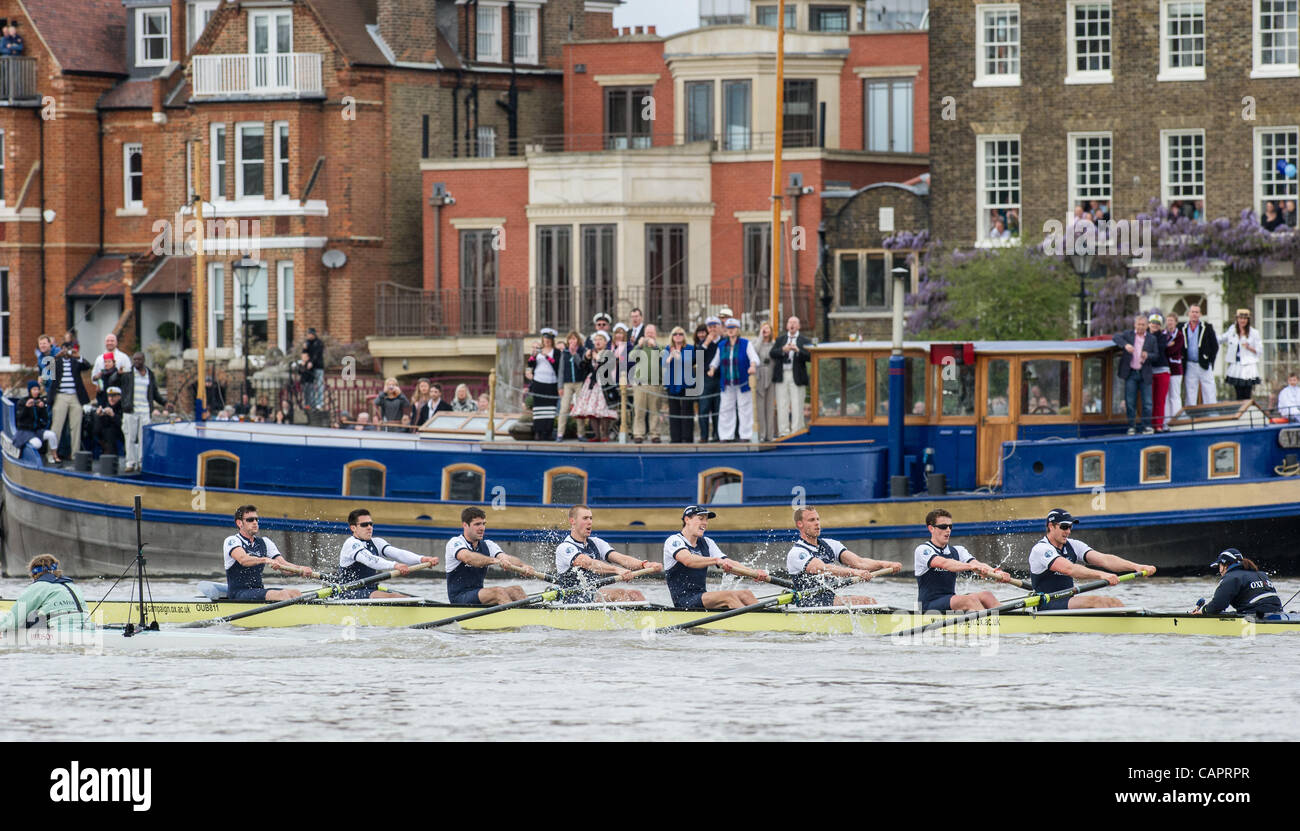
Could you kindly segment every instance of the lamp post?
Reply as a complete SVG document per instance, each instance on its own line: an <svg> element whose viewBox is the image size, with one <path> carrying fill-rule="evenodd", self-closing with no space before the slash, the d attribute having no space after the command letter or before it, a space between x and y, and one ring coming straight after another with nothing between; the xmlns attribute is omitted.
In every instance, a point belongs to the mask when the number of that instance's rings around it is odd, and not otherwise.
<svg viewBox="0 0 1300 831"><path fill-rule="evenodd" d="M1091 254L1071 254L1070 258L1072 266L1079 277L1080 282L1079 301L1079 335L1082 339L1088 336L1088 319L1086 311L1086 291L1085 280L1091 273L1094 267L1095 255Z"/></svg>
<svg viewBox="0 0 1300 831"><path fill-rule="evenodd" d="M251 289L261 269L261 262L246 257L234 262L232 267L241 287L242 295L242 323L244 335L243 342L244 372L243 391L252 399L249 371L249 322Z"/></svg>

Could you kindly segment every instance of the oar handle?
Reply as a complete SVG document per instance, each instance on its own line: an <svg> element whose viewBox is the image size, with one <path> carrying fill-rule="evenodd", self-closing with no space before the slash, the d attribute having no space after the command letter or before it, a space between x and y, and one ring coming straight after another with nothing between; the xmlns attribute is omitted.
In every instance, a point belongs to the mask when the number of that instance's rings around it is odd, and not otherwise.
<svg viewBox="0 0 1300 831"><path fill-rule="evenodd" d="M795 588L791 581L776 577L769 573L765 579L760 577L759 570L751 568L728 558L726 561L730 567L723 567L723 560L717 560L709 565L718 568L726 573L735 574L760 582L765 582L786 588Z"/></svg>
<svg viewBox="0 0 1300 831"><path fill-rule="evenodd" d="M272 562L271 567L276 570L290 575L306 577L311 579L324 581L329 579L327 576L309 568L310 567L296 566L291 567L280 563ZM306 574L302 573L305 568Z"/></svg>

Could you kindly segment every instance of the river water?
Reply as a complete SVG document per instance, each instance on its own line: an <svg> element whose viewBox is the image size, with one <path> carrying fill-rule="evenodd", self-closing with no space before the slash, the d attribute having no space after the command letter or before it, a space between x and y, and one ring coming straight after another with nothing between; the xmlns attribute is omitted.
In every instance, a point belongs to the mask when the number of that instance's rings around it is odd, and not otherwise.
<svg viewBox="0 0 1300 831"><path fill-rule="evenodd" d="M335 627L245 631L232 626L223 629L248 642L200 650L157 649L131 654L0 648L0 671L8 707L23 715L0 722L0 740L95 740L341 740L979 740L1034 739L1218 740L1224 737L1215 702L1240 701L1271 739L1300 740L1300 655L1294 635L1249 640L1190 636L1014 635L973 643L907 643L863 636L679 633L647 639L639 632L341 630ZM1214 590L1210 579L1152 579L1108 590L1131 605L1166 611L1185 610ZM915 600L915 581L897 578L873 581L870 591L880 602L909 607ZM156 600L194 597L192 582L155 581L151 589ZM411 578L412 592L445 601L444 583ZM88 600L103 596L107 581L80 581ZM0 579L0 595L13 598L27 583ZM643 586L650 600L668 602L662 582ZM1300 587L1281 582L1283 599Z"/></svg>

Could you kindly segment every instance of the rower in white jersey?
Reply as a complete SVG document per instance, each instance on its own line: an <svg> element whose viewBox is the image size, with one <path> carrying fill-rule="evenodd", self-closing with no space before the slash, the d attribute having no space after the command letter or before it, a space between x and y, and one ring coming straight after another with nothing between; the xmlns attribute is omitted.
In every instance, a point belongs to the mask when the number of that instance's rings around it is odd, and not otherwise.
<svg viewBox="0 0 1300 831"><path fill-rule="evenodd" d="M1076 521L1067 510L1053 509L1046 518L1046 534L1031 550L1029 557L1032 587L1035 592L1049 594L1073 588L1075 579L1103 579L1113 586L1119 583L1115 574L1094 570L1089 565L1107 569L1111 572L1142 571L1149 577L1157 571L1154 566L1137 564L1117 556L1096 551L1081 540L1069 538ZM1068 609L1119 607L1124 604L1116 598L1088 594L1058 599L1039 607L1039 611L1054 611Z"/></svg>
<svg viewBox="0 0 1300 831"><path fill-rule="evenodd" d="M435 565L439 562L438 558L418 555L390 544L381 538L373 537L373 522L369 509L359 508L349 513L348 522L352 536L345 541L340 552L339 564L340 568L339 581L345 584L365 579L383 571L397 570L402 576L409 572L409 566L424 563ZM387 598L408 596L400 593L362 588L341 594L347 598Z"/></svg>
<svg viewBox="0 0 1300 831"><path fill-rule="evenodd" d="M523 588L517 585L484 587L484 579L489 566L496 565L527 577L537 576L532 568L517 558L503 552L497 544L485 538L487 523L486 513L478 507L467 507L462 512L462 534L448 541L445 551L448 599L452 605L499 605L524 599L526 595Z"/></svg>
<svg viewBox="0 0 1300 831"><path fill-rule="evenodd" d="M706 591L707 568L717 565L726 572L739 574L767 583L769 575L765 570L751 569L727 558L712 540L704 536L709 520L718 516L706 507L691 504L683 510L682 531L667 538L664 545L663 561L665 577L674 606L681 609L736 609L759 602L749 590Z"/></svg>
<svg viewBox="0 0 1300 831"><path fill-rule="evenodd" d="M274 563L277 567L305 576L310 574L310 569L304 566L297 566L287 561L270 539L259 535L259 519L257 507L244 504L236 509L234 516L238 533L227 538L223 544L224 564L227 580L227 593L230 600L260 602L279 601L299 597L302 593L296 589L267 589L263 584L262 576L264 567Z"/></svg>
<svg viewBox="0 0 1300 831"><path fill-rule="evenodd" d="M637 559L614 550L612 546L592 533L594 523L592 511L585 505L573 505L568 512L570 532L556 548L555 557L559 588L582 587L604 576L617 575L623 580L630 580L633 571L644 569L662 571L662 565ZM604 588L595 591L571 593L565 596L562 602L571 603L616 602L622 601L644 602L645 596L639 590L618 588Z"/></svg>
<svg viewBox="0 0 1300 831"><path fill-rule="evenodd" d="M850 551L839 541L821 536L820 518L816 508L804 507L794 510L794 524L799 533L799 537L787 554L787 570L790 574L796 590L803 592L796 602L798 606L873 605L878 601L869 596L859 595L838 595L825 582L825 576L872 579L872 571L890 568L901 571L901 563L864 558Z"/></svg>
<svg viewBox="0 0 1300 831"><path fill-rule="evenodd" d="M914 556L914 572L918 585L918 603L921 611L964 611L994 608L1000 604L994 593L986 590L968 594L956 594L956 575L960 572L976 572L989 579L1005 579L1010 577L1006 573L975 559L963 546L950 544L953 527L952 515L944 509L934 509L926 517L926 525L931 539L917 546Z"/></svg>

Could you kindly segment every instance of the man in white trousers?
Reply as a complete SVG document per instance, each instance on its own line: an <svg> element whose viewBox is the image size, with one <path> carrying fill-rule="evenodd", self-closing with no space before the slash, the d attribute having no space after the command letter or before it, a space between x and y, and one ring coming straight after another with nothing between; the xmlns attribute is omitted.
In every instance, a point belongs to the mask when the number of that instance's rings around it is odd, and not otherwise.
<svg viewBox="0 0 1300 831"><path fill-rule="evenodd" d="M1218 340L1211 324L1201 320L1201 310L1198 304L1188 308L1188 322L1182 326L1185 339L1184 375L1186 388L1186 407L1198 404L1198 391L1201 404L1217 403L1217 393L1213 369L1218 350Z"/></svg>
<svg viewBox="0 0 1300 831"><path fill-rule="evenodd" d="M804 428L804 407L805 391L809 383L807 365L811 356L807 347L812 344L810 339L800 334L800 319L792 316L787 320L787 331L776 340L770 352L773 362L773 383L776 388L776 401L778 433L782 436Z"/></svg>
<svg viewBox="0 0 1300 831"><path fill-rule="evenodd" d="M752 441L754 421L751 382L757 371L759 360L755 349L748 340L739 336L740 323L736 318L729 318L725 324L726 338L720 343L708 370L710 376L720 375L721 389L719 424L719 436L722 441ZM737 439L737 425L740 429Z"/></svg>

